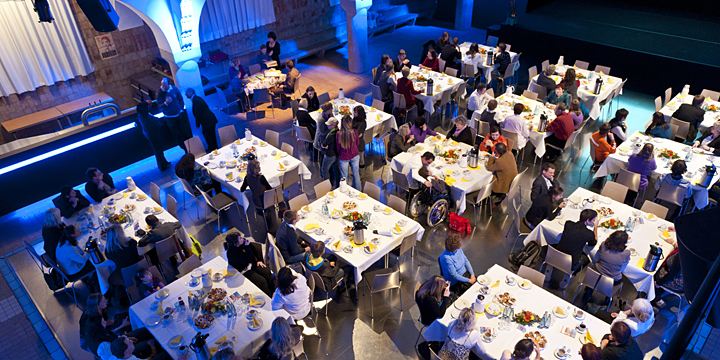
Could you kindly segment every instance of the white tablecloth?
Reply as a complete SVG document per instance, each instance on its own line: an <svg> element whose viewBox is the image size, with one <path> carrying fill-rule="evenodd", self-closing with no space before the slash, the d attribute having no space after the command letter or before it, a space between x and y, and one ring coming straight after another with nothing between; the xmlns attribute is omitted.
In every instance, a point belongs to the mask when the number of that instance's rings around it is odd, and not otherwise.
<svg viewBox="0 0 720 360"><path fill-rule="evenodd" d="M702 209L708 205L708 189L697 184L700 179L702 173L698 170L713 162L720 165L720 158L707 154L703 150L703 154L694 153L692 160L686 163L689 172L693 173L691 189L695 205L698 209ZM621 168L626 169L628 165L628 156L619 155L620 150L625 150L629 151L633 143L633 139L638 138L643 139L642 144L650 141L648 137L643 135L636 131L620 146L615 154L611 154L603 163L595 175L596 178L618 173ZM659 149L668 149L678 153L683 160L691 147L668 139L655 138L651 139L655 148L655 160L658 168L648 175L656 180L662 174L668 174L672 171L670 167L674 160L669 161L663 158L658 157ZM720 177L719 173L710 184L714 184ZM702 151L700 148L695 150Z"/></svg>
<svg viewBox="0 0 720 360"><path fill-rule="evenodd" d="M552 132L541 133L537 131L540 121L540 115L544 113L550 121L556 118L554 110L548 108L539 101L526 98L521 95L509 95L503 94L496 98L498 102L498 106L495 113L495 120L501 124L503 123L506 117L514 114L514 104L519 102L530 108L530 112L524 112L521 114L525 119L528 125L532 124L534 129L530 131L529 141L535 148L535 152L538 157L542 157L546 151L544 139L552 134ZM476 128L476 121L479 121L482 112L477 110L473 112L469 125Z"/></svg>
<svg viewBox="0 0 720 360"><path fill-rule="evenodd" d="M601 109L600 102L608 97L612 91L619 87L622 83L622 79L617 77L606 75L602 75L603 85L600 94L593 94L595 84L595 80L590 81L586 79L592 71L575 68L576 74L581 74L586 78L580 79L581 84L578 88L577 95L589 112L589 116L594 119L598 119L601 113ZM568 65L563 66L558 66L556 70L561 76L556 75L552 78L558 83L562 80L562 76L569 67ZM535 76L530 82L528 89L535 92L536 81L538 76Z"/></svg>
<svg viewBox="0 0 720 360"><path fill-rule="evenodd" d="M564 318L555 318L555 322L547 329L538 329L536 325L526 326L524 332L517 328L519 324L512 322L510 331L499 331L500 315L492 316L486 313L477 315L477 327L489 327L494 328L496 336L490 343L483 343L487 356L493 359L500 359L504 350L512 350L517 342L524 338L524 334L531 331L538 331L547 339L547 347L540 352L544 359L556 359L552 352L564 346L570 349L573 358L578 357L577 352L582 345L579 340L581 335L577 335L573 338L560 332L563 326L574 328L581 323L585 324L595 343L599 347L602 336L609 333L610 325L587 313L582 321L573 317L572 313L576 308L564 300L535 285L526 290L521 288L517 285L510 286L505 283L506 276L511 276L517 279L519 284L521 278L498 265L493 265L485 274L490 280L490 286L499 280L499 286L490 289L490 294L486 296L484 304L489 304L494 295L507 292L517 300L514 307L515 314L525 309L541 316L547 311L551 313L554 308L558 306L564 309L569 314ZM460 312L454 304L446 310L444 317L433 322L424 332L424 336L427 341L446 341L448 328L453 319L452 314ZM480 284L477 282L457 300L466 300L471 307L479 294ZM535 354L530 356L535 359Z"/></svg>
<svg viewBox="0 0 720 360"><path fill-rule="evenodd" d="M246 149L251 147L255 147L258 160L261 164L262 173L273 188L281 185L282 181L282 175L287 172L292 171L299 167L299 174L305 179L309 179L312 175L307 167L299 160L295 158L290 154L284 157L279 157L280 150L267 143L262 147L261 143L265 142L254 135L252 141L248 142L243 138L235 142L238 152L242 156ZM223 185L245 210L252 204L252 196L248 188L244 193L240 191L242 185L242 181L238 182L237 177L243 178L247 175L246 171L240 172L236 166L231 169L218 167L213 169L206 167L212 177ZM211 153L196 159L196 163L202 165L206 162L210 162L209 166L213 164L218 165L219 161L228 161L236 158L233 158L232 144L218 149L219 155L215 155L214 159L210 160ZM285 166L285 170L279 170L279 163L286 160L290 163ZM227 175L231 171L233 175L232 180L228 180ZM275 156L271 155L273 151L277 152ZM238 157L238 164L241 162Z"/></svg>
<svg viewBox="0 0 720 360"><path fill-rule="evenodd" d="M411 72L409 77L413 82L415 89L421 91L421 93L413 96L417 99L423 101L424 110L429 112L431 114L435 112L434 103L441 100L442 94L448 90L452 95L464 82L461 79L429 70L426 70L414 65L411 68ZM432 78L434 82L434 87L432 96L428 96L426 91L426 82L421 82L425 85L421 86L417 85L418 81L416 79L419 74L426 78ZM396 75L396 79L402 78L402 75L399 71Z"/></svg>
<svg viewBox="0 0 720 360"><path fill-rule="evenodd" d="M135 209L129 212L134 220L132 224L127 223L122 225L124 234L129 237L135 237L135 224L137 224L139 229L149 230L144 218L151 213L145 213L146 207L155 208L163 208L158 204L148 195L144 193L141 189L137 188L133 193L146 195L148 197L144 200L132 199L129 197L130 191L125 190L105 198L99 203L92 203L87 210L84 210L75 214L71 217L63 220L66 225L75 225L86 230L78 240L78 246L83 250L90 237L97 239L100 249L104 252L106 244L106 240L101 237L101 230L99 223L98 216L103 216L102 211L111 199L119 198L122 194L122 199L114 201L115 213L119 213L124 210L126 205L136 205ZM108 277L115 268L115 264L110 259L104 262L96 265L97 272L101 290L102 293L106 293L109 288ZM192 242L187 232L183 226L177 233L180 240L184 242L188 249L192 247ZM164 209L162 212L156 215L161 222L176 222L177 220ZM77 220L80 213L86 214L92 218L95 228L89 227L87 219L83 220ZM150 249L154 248L154 243L138 249L142 254Z"/></svg>
<svg viewBox="0 0 720 360"><path fill-rule="evenodd" d="M236 292L241 295L246 293L256 296L263 296L267 302L259 311L262 322L261 328L254 331L248 328L248 320L241 311L242 307L239 300L234 303L238 312L238 317L230 319L225 315L217 317L214 324L209 329L200 331L211 335L206 339L209 347L216 347L215 342L225 334L229 339L235 336L235 350L237 354L247 358L252 356L263 344L269 336L272 323L275 318L280 316L288 318L289 314L284 310L272 311L270 298L238 272L233 277L224 279L218 282L213 282L213 288L222 288L226 290L228 297ZM170 340L181 334L184 338L183 345L188 345L197 332L190 320L190 315L197 316L197 312L175 313L173 320L169 325L159 324L153 327L147 326L144 322L155 313L151 308L151 304L156 300L155 296L151 295L130 307L129 311L132 328L147 327L158 343L174 358L178 357L177 348L170 347ZM174 306L179 295L188 306L188 291L201 289L201 285L193 287L185 284L190 282L191 273L171 283L165 288L170 290L170 294L163 302L162 307ZM216 257L202 266L205 270L210 269L214 272L231 268L223 257Z"/></svg>
<svg viewBox="0 0 720 360"><path fill-rule="evenodd" d="M669 124L673 113L684 103L691 104L694 96L692 95L684 95L680 92L664 106L660 111L665 117L666 122ZM702 131L706 130L712 126L716 121L720 120L720 111L706 111L702 122L698 125L698 129ZM720 102L711 100L710 98L706 98L702 108L709 105L713 105L720 109ZM646 128L651 124L647 123Z"/></svg>
<svg viewBox="0 0 720 360"><path fill-rule="evenodd" d="M627 248L636 250L623 272L634 285L638 291L642 291L648 294L647 299L652 300L655 295L653 283L653 276L655 272L650 273L642 269L642 265L651 244L659 244L666 255L673 251L673 246L669 244L660 237L661 232L659 229L659 225L672 226L672 223L662 219L652 221L644 219L644 224L636 224L635 230L629 233ZM555 244L559 243L565 221L578 221L582 206L575 209L568 205L562 212L562 218L551 221L544 220L527 236L524 242L526 245L529 241L538 240L542 246ZM633 212L641 213L643 218L647 213L604 197L609 204L597 202L593 203L594 208L606 207L612 209L615 214L610 217L601 217L601 222L614 218L624 223L633 216ZM592 249L586 247L585 252L593 257L601 244L614 230L599 227L598 234L598 244ZM590 199L597 194L579 187L568 199ZM675 232L670 232L672 238L676 239Z"/></svg>
<svg viewBox="0 0 720 360"><path fill-rule="evenodd" d="M348 106L350 110L350 115L352 118L352 112L355 107L359 105L362 105L366 113L366 123L367 121L366 131L372 130L373 136L383 135L391 129L397 130L398 128L397 124L393 115L383 112L382 109L376 109L357 102L352 99L347 98L343 99L332 99L333 104L339 107L342 106ZM321 115L322 109L319 109L310 113L311 117L317 122ZM335 112L334 115L338 121L338 126L341 125L342 116ZM359 136L363 136L363 134L359 134Z"/></svg>
<svg viewBox="0 0 720 360"><path fill-rule="evenodd" d="M455 171L460 171L460 176L450 176L451 180L452 194L456 204L457 213L462 214L466 208L466 196L467 194L478 190L492 181L492 172L486 170L483 161L479 161L479 165L477 169L460 168L459 163L449 165L441 156L436 156L434 162L429 168L432 174L437 175L443 174L448 175ZM412 157L419 157L426 151L433 151L434 143L428 135L423 144L414 146L410 152L404 152L397 155L392 159L391 168L401 173L404 166ZM471 148L468 144L458 143L455 145L441 145L443 148L443 152L453 149L457 149L461 150L461 154L468 154ZM466 170L470 170L472 179L468 180L464 179L462 172ZM480 157L490 154L484 152L480 152ZM417 150L419 146L421 150Z"/></svg>
<svg viewBox="0 0 720 360"><path fill-rule="evenodd" d="M246 94L253 94L255 89L259 89L270 88L280 83L284 82L286 78L286 74L281 74L278 76L266 76L262 73L260 74L252 75L245 79L248 81L245 86L245 90Z"/></svg>
<svg viewBox="0 0 720 360"><path fill-rule="evenodd" d="M483 72L485 79L489 82L491 78L491 73L497 66L497 64L487 66L487 53L480 54L481 57L481 61L477 62L477 66L479 70ZM482 51L493 51L493 56L498 53L497 47L493 47L484 45L479 45L479 49ZM465 42L460 44L460 48L462 55L466 54L472 44L473 43ZM511 59L515 59L517 53L510 51L507 52L511 57ZM465 64L469 64L466 61Z"/></svg>
<svg viewBox="0 0 720 360"><path fill-rule="evenodd" d="M344 202L353 200L357 205L355 211L362 213L367 212L372 213L370 223L365 231L366 242L377 237L380 241L377 252L368 255L364 247L353 247L352 253L345 253L342 249L350 244L348 237L343 235L344 226L352 226L351 222L342 219L329 219L322 215L322 204L327 195L310 204L310 212L307 217L298 221L296 228L298 235L312 242L319 241L326 241L326 251L334 254L355 268L355 283L358 284L362 278L362 273L396 247L400 245L403 239L416 232L417 241L421 241L425 230L420 224L393 210L387 215L373 210L374 206L378 204L382 205L384 210L385 205L369 196L361 200L356 197L352 198L336 189L334 193L335 197L328 205L330 213L335 209L342 211ZM390 230L397 222L403 219L407 221L400 234L392 233L391 237L373 234L373 230ZM314 229L306 230L307 224L318 224L324 231L324 235L316 235ZM339 240L341 241L340 249L336 251L331 246ZM360 194L356 190L351 189L353 194ZM344 211L345 215L349 211Z"/></svg>

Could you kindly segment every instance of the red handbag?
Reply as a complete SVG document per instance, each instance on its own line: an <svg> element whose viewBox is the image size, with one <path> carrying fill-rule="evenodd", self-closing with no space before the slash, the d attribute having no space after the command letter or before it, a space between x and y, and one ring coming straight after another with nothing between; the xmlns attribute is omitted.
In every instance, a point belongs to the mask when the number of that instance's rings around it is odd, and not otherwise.
<svg viewBox="0 0 720 360"><path fill-rule="evenodd" d="M466 231L469 233L471 229L468 219L462 217L453 212L451 212L448 217L449 221L449 228L455 231L462 232Z"/></svg>

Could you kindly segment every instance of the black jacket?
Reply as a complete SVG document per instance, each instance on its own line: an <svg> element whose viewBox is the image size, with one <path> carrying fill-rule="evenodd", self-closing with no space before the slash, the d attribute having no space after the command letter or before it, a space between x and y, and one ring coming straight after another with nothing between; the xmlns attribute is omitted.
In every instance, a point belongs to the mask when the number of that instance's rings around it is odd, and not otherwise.
<svg viewBox="0 0 720 360"><path fill-rule="evenodd" d="M541 174L533 181L531 193L531 201L534 201L537 196L541 194L547 194L549 190L547 183L543 175ZM552 186L555 187L559 186L558 182L554 177L552 181Z"/></svg>
<svg viewBox="0 0 720 360"><path fill-rule="evenodd" d="M717 156L720 156L720 137L717 137L708 144L708 146L714 149L713 154ZM710 130L705 131L702 136L695 141L702 143L703 139L704 140L709 136L713 135L712 134Z"/></svg>
<svg viewBox="0 0 720 360"><path fill-rule="evenodd" d="M294 229L288 225L284 220L279 226L277 232L277 245L286 263L290 263L289 262L290 257L300 254L304 253L304 249L300 246L300 242Z"/></svg>
<svg viewBox="0 0 720 360"><path fill-rule="evenodd" d="M55 254L57 246L59 241L63 235L64 223L59 226L45 227L42 228L42 236L44 243L43 247L44 247L45 252L51 259L56 260Z"/></svg>
<svg viewBox="0 0 720 360"><path fill-rule="evenodd" d="M302 95L302 99L303 98L307 99L308 103L308 109L307 107L308 112L316 111L316 110L320 109L320 105L319 100L317 94L315 94L315 95L312 99L308 97L307 93Z"/></svg>
<svg viewBox="0 0 720 360"><path fill-rule="evenodd" d="M393 60L394 70L396 73L401 71L404 66L406 66L410 69L412 65L408 58L405 59L408 60L408 64L400 63L398 58L397 57Z"/></svg>
<svg viewBox="0 0 720 360"><path fill-rule="evenodd" d="M536 80L537 85L544 87L546 90L546 95L552 93L554 90L557 84L552 78L548 76L543 72L541 72L538 76L537 82Z"/></svg>
<svg viewBox="0 0 720 360"><path fill-rule="evenodd" d="M682 104L671 116L683 121L688 122L696 127L697 127L697 124L702 122L704 118L705 111L697 107L690 104Z"/></svg>
<svg viewBox="0 0 720 360"><path fill-rule="evenodd" d="M203 128L208 127L213 128L218 122L217 118L213 112L209 108L205 100L199 96L196 95L192 97L192 103L193 109L192 111L196 121L196 127L200 127L202 125Z"/></svg>
<svg viewBox="0 0 720 360"><path fill-rule="evenodd" d="M454 124L447 134L447 138L450 139L467 144L467 145L474 146L474 141L471 130L470 126L466 126L466 128L461 131L459 135L455 138L454 134L456 130L456 126Z"/></svg>
<svg viewBox="0 0 720 360"><path fill-rule="evenodd" d="M252 196L253 202L258 209L264 209L264 194L266 190L270 190L272 188L266 179L264 175L257 176L247 175L245 178L241 187L241 191L244 192L249 186Z"/></svg>
<svg viewBox="0 0 720 360"><path fill-rule="evenodd" d="M459 68L459 63L455 61L461 59L461 54L458 50L456 46L450 43L448 43L443 47L439 57L446 62L446 67Z"/></svg>
<svg viewBox="0 0 720 360"><path fill-rule="evenodd" d="M138 246L142 247L165 239L172 235L176 230L182 227L182 224L178 222L167 222L165 223L159 223L153 228L146 233L138 242Z"/></svg>
<svg viewBox="0 0 720 360"><path fill-rule="evenodd" d="M555 245L555 249L571 256L573 265L579 262L583 253L583 250L586 245L593 247L597 244L593 231L587 228L584 223L579 222L567 221L564 226L563 232L559 243Z"/></svg>
<svg viewBox="0 0 720 360"><path fill-rule="evenodd" d="M486 109L481 113L480 120L480 121L489 123L491 128L494 125L499 127L498 123L495 119L495 112L490 112ZM481 134L484 135L488 135L486 134Z"/></svg>
<svg viewBox="0 0 720 360"><path fill-rule="evenodd" d="M530 208L525 215L525 220L534 227L537 227L544 219L552 220L556 217L560 209L554 207L551 197L547 192L536 197L533 201Z"/></svg>
<svg viewBox="0 0 720 360"><path fill-rule="evenodd" d="M89 206L91 202L85 198L79 191L76 191L76 196L78 199L77 205L73 206L70 202L65 196L61 195L53 200L54 205L60 210L62 216L66 218L70 218L78 211Z"/></svg>
<svg viewBox="0 0 720 360"><path fill-rule="evenodd" d="M359 141L358 148L359 152L363 153L365 150L365 145L364 134L366 130L367 124L366 120L360 120L359 118L355 117L354 116L352 124L352 128L356 130L359 137Z"/></svg>
<svg viewBox="0 0 720 360"><path fill-rule="evenodd" d="M433 323L436 319L442 318L445 314L447 308L451 302L449 297L442 297L442 301L438 304L435 298L431 296L418 297L416 292L415 296L415 300L418 306L420 312L421 320L422 325L429 325Z"/></svg>
<svg viewBox="0 0 720 360"><path fill-rule="evenodd" d="M90 180L85 184L85 191L93 200L97 202L101 202L103 198L107 196L104 189L99 189L97 184ZM112 178L109 174L105 173L102 181L107 185L114 189L115 189L114 182Z"/></svg>
<svg viewBox="0 0 720 360"><path fill-rule="evenodd" d="M244 271L249 264L253 268L257 268L257 263L263 261L262 255L252 243L247 245L234 246L230 246L226 253L229 266L230 265L239 271Z"/></svg>
<svg viewBox="0 0 720 360"><path fill-rule="evenodd" d="M390 143L390 147L388 150L388 157L392 158L401 153L406 151L415 144L415 140L407 142L402 137L396 133L391 135L393 137Z"/></svg>
<svg viewBox="0 0 720 360"><path fill-rule="evenodd" d="M311 116L307 110L298 109L297 114L298 125L301 126L306 127L310 133L312 139L314 140L317 128L317 123Z"/></svg>
<svg viewBox="0 0 720 360"><path fill-rule="evenodd" d="M327 146L327 149L325 149L325 156L332 157L338 157L337 146L337 139L336 135L338 130L333 128L327 135L325 139L322 143L323 147Z"/></svg>
<svg viewBox="0 0 720 360"><path fill-rule="evenodd" d="M122 268L124 268L135 264L144 258L138 254L137 245L138 245L136 241L131 239L128 244L128 246L116 251L105 250L105 254L107 258L115 263L116 267L115 271L109 276L109 282L114 285L122 285Z"/></svg>
<svg viewBox="0 0 720 360"><path fill-rule="evenodd" d="M630 343L623 345L618 345L608 344L605 348L600 350L600 358L603 360L642 360L644 355L642 351L637 343L634 339L630 338ZM607 339L604 336L603 339Z"/></svg>

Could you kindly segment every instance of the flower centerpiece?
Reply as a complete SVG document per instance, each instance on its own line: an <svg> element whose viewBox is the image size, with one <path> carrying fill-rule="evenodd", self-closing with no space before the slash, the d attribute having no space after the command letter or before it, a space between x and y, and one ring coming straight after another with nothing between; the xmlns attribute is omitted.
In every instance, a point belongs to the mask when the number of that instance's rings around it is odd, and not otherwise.
<svg viewBox="0 0 720 360"><path fill-rule="evenodd" d="M541 317L529 311L525 310L524 310L516 314L515 315L513 321L519 324L524 325L531 325L536 322L539 322L541 319Z"/></svg>
<svg viewBox="0 0 720 360"><path fill-rule="evenodd" d="M352 222L363 219L363 214L357 211L353 211L351 212L347 212L343 217L343 219L348 221Z"/></svg>
<svg viewBox="0 0 720 360"><path fill-rule="evenodd" d="M460 150L456 149L451 149L439 155L442 157L446 159L458 159L460 156Z"/></svg>
<svg viewBox="0 0 720 360"><path fill-rule="evenodd" d="M421 74L417 74L416 78L417 82L426 82L429 80L424 76L426 75Z"/></svg>
<svg viewBox="0 0 720 360"><path fill-rule="evenodd" d="M618 229L625 226L626 225L622 222L613 218L601 223L600 226L601 227L614 230Z"/></svg>
<svg viewBox="0 0 720 360"><path fill-rule="evenodd" d="M345 105L339 107L338 112L341 115L348 115L352 116L353 115L351 110L349 106Z"/></svg>
<svg viewBox="0 0 720 360"><path fill-rule="evenodd" d="M512 107L513 109L516 104L520 104L523 105L523 112L530 112L532 111L529 106L523 103L516 103L512 105Z"/></svg>
<svg viewBox="0 0 720 360"><path fill-rule="evenodd" d="M659 149L658 152L658 157L664 158L672 160L679 159L680 157L677 153L669 149Z"/></svg>
<svg viewBox="0 0 720 360"><path fill-rule="evenodd" d="M586 76L579 72L577 72L576 75L576 79L580 80L581 79L586 79Z"/></svg>
<svg viewBox="0 0 720 360"><path fill-rule="evenodd" d="M108 217L108 221L112 224L122 224L128 222L129 218L127 214L124 212L122 212L118 214L114 214Z"/></svg>
<svg viewBox="0 0 720 360"><path fill-rule="evenodd" d="M719 110L718 109L716 105L712 104L711 104L707 106L707 111L715 112Z"/></svg>
<svg viewBox="0 0 720 360"><path fill-rule="evenodd" d="M480 48L479 50L481 54L486 54L487 52L487 50L483 48Z"/></svg>

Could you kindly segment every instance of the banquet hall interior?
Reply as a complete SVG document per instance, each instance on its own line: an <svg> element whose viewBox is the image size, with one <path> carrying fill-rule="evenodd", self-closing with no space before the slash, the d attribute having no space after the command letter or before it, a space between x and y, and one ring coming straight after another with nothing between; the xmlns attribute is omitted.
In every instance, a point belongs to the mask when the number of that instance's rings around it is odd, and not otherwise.
<svg viewBox="0 0 720 360"><path fill-rule="evenodd" d="M504 359L522 338L531 338L543 359L580 359L584 343L596 344L601 359L720 359L720 237L713 227L718 218L720 138L720 10L712 1L468 0L64 0L0 1L0 63L0 359L117 359L113 331L104 354L83 333L93 292L107 300L107 317L153 337L158 359L209 359L228 348L240 359L266 359L279 317L302 325L302 338L284 358L318 359L452 359L446 350L453 324L470 308L482 340L469 358ZM652 305L652 320L633 327L631 341L640 353L611 358L602 337L645 303ZM298 316L280 302L279 272L287 267L309 284L311 311ZM231 267L229 234L238 234L258 247L271 294L263 291L252 259L245 269ZM416 293L437 275L454 291L442 303L442 312L426 323ZM599 220L579 226L598 241L578 253L586 263L559 251L568 230L590 208ZM109 233L139 241L134 259L123 270L110 260ZM607 274L606 243L618 233L626 235L620 253L628 257ZM327 264L345 272L341 282L314 271L316 243L322 243ZM70 276L60 248L73 242L88 266ZM57 258L46 247L48 221L55 207L61 224ZM224 311L188 310L197 292L206 302L221 288ZM365 141L355 153L342 144L360 108L365 121L350 146ZM138 269L151 267L166 290L153 287L144 295ZM447 274L449 252L466 258L469 274ZM304 258L289 262L282 244L290 230ZM177 222L174 231L148 243L153 228L151 216L162 226ZM581 118L562 140L557 124L572 112ZM530 215L542 206L537 199L548 199L549 212L530 227ZM703 112L694 122L677 118L685 106ZM182 165L206 177L191 186ZM209 333L204 353L195 349L196 334ZM249 183L256 163L267 186ZM525 134L505 128L514 112ZM534 313L533 321L505 314L510 309ZM421 168L436 176L429 187L419 180ZM199 313L213 313L209 328L198 325ZM640 171L632 167L650 144L651 150ZM337 148L334 158L323 145L326 134ZM424 142L410 142L408 128L423 134ZM159 248L169 235L173 245L169 257ZM485 121L490 102L497 107L492 125ZM500 130L505 148L493 143L491 132ZM319 104L308 110L308 86ZM418 91L399 93L401 79ZM601 140L612 149L597 160ZM511 169L495 170L508 155ZM340 130L327 134L333 115ZM467 124L469 143L457 138ZM672 267L676 272L670 284L662 282ZM539 82L543 77L559 83L548 88ZM287 216L300 216L296 225L289 228ZM569 72L575 93L565 92ZM672 179L678 160L686 167ZM459 238L461 251L448 249ZM326 163L344 167L337 174ZM667 129L665 137L650 131Z"/></svg>

